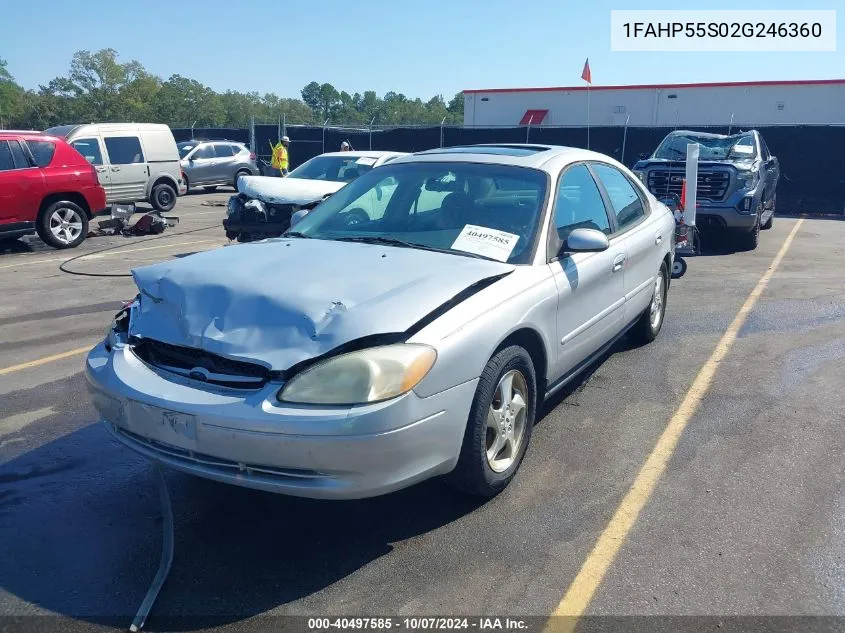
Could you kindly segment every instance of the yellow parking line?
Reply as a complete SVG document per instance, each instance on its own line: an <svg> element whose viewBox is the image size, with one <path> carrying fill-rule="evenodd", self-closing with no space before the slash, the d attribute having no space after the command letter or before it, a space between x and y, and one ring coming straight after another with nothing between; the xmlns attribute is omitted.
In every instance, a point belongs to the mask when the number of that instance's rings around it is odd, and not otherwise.
<svg viewBox="0 0 845 633"><path fill-rule="evenodd" d="M554 612L552 616L569 616L551 620L548 624L548 631L572 631L586 610L637 519L640 512L647 502L674 452L679 438L698 409L712 382L719 365L729 352L748 316L784 257L803 222L800 218L789 234L766 272L760 279L717 344L715 349L700 370L690 388L634 480L630 488L602 533Z"/></svg>
<svg viewBox="0 0 845 633"><path fill-rule="evenodd" d="M156 246L130 249L116 249L112 251L101 253L92 252L90 256L79 259L98 259L104 257L149 250L154 250L178 246L200 244L216 242L222 246L224 241L213 239L205 240L171 243ZM50 263L60 263L70 258L68 256L63 258L54 258L45 260L25 261L19 263L7 264L0 266L0 269L15 268L31 265Z"/></svg>
<svg viewBox="0 0 845 633"><path fill-rule="evenodd" d="M92 349L93 344L87 346L78 348L16 365L0 369L0 376L5 375L40 366L45 364L85 353Z"/></svg>

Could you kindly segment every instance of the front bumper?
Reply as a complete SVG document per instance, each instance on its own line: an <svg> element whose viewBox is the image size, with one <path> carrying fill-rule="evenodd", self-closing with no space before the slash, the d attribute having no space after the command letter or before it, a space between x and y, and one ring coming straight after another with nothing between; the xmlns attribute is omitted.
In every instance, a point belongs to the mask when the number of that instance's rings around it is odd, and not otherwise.
<svg viewBox="0 0 845 633"><path fill-rule="evenodd" d="M220 389L154 370L136 357L128 347L119 347L109 354L101 343L89 353L86 363L86 375L92 400L107 428L115 438L142 455L177 470L226 483L295 496L328 499L354 499L384 494L450 471L456 465L477 380L469 381L424 399L411 392L388 402L351 408L288 405L278 403L274 397L281 385L274 382L255 392Z"/></svg>
<svg viewBox="0 0 845 633"><path fill-rule="evenodd" d="M757 222L757 213L759 205L759 201L756 196L752 196L749 212L742 212L735 206L713 206L703 203L696 210L696 226L701 229L714 228L712 229L752 230ZM738 200L737 205L742 203Z"/></svg>

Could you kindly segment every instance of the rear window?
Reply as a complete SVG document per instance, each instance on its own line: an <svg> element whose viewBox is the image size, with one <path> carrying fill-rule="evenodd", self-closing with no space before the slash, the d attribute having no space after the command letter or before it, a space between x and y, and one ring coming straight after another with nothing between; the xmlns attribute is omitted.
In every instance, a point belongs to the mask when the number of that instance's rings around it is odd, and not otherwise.
<svg viewBox="0 0 845 633"><path fill-rule="evenodd" d="M26 142L38 167L45 167L49 165L55 153L55 143L48 141L38 141L28 140Z"/></svg>

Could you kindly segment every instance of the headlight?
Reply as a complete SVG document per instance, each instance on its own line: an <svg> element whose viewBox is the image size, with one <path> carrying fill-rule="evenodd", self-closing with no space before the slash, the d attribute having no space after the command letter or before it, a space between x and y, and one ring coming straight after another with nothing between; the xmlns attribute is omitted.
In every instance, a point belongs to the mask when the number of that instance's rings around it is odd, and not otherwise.
<svg viewBox="0 0 845 633"><path fill-rule="evenodd" d="M745 172L739 172L739 181L741 186L746 189L753 189L756 185L759 179L758 172L754 171L749 171Z"/></svg>
<svg viewBox="0 0 845 633"><path fill-rule="evenodd" d="M341 355L321 362L297 375L280 390L276 398L283 402L310 404L345 405L372 403L390 399L406 393L412 389L428 374L436 359L436 351L429 346L416 344L395 344L366 349Z"/></svg>
<svg viewBox="0 0 845 633"><path fill-rule="evenodd" d="M645 183L645 171L635 170L633 172L638 179L642 182Z"/></svg>
<svg viewBox="0 0 845 633"><path fill-rule="evenodd" d="M104 341L106 349L110 351L115 347L125 345L128 339L132 313L136 310L139 304L139 300L137 297L135 300L125 303L124 306L113 318L105 333L105 337Z"/></svg>

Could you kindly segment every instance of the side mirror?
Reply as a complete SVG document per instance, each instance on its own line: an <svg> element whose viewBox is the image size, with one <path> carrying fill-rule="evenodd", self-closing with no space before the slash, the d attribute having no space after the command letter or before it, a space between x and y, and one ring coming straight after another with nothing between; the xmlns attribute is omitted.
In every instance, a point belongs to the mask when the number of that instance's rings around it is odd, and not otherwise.
<svg viewBox="0 0 845 633"><path fill-rule="evenodd" d="M562 250L570 253L583 252L600 252L609 249L609 241L607 237L603 232L596 229L583 228L573 229L567 238L563 246Z"/></svg>
<svg viewBox="0 0 845 633"><path fill-rule="evenodd" d="M648 153L640 153L639 156L639 160L647 160L650 158L650 154Z"/></svg>
<svg viewBox="0 0 845 633"><path fill-rule="evenodd" d="M310 212L306 209L301 209L292 215L290 224L290 228L292 228L302 219Z"/></svg>

